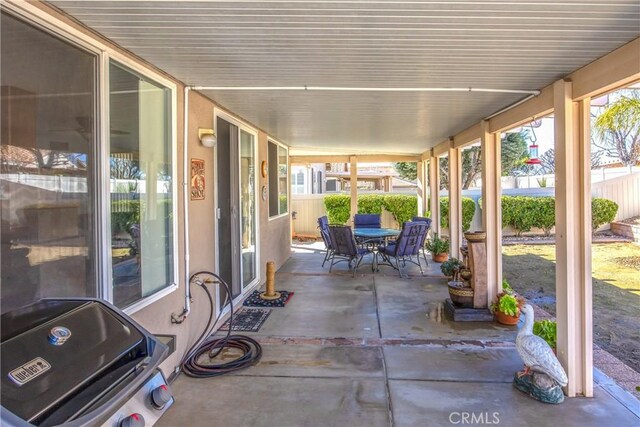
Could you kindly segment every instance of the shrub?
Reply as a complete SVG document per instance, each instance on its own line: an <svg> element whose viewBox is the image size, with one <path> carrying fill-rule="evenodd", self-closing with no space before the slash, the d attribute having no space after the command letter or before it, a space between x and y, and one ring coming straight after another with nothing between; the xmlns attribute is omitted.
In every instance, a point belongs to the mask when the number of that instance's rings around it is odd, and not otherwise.
<svg viewBox="0 0 640 427"><path fill-rule="evenodd" d="M545 236L549 236L551 234L551 230L555 225L555 197L539 197L534 199L536 213L533 226L544 230Z"/></svg>
<svg viewBox="0 0 640 427"><path fill-rule="evenodd" d="M540 321L535 321L533 327L533 333L538 336L545 340L551 348L556 348L557 338L557 325L555 321L547 320Z"/></svg>
<svg viewBox="0 0 640 427"><path fill-rule="evenodd" d="M284 213L287 212L288 208L287 199L287 195L280 195L279 198L279 211L280 213Z"/></svg>
<svg viewBox="0 0 640 427"><path fill-rule="evenodd" d="M618 210L618 204L610 200L601 198L592 198L592 232L594 232L602 225L610 223L614 220Z"/></svg>
<svg viewBox="0 0 640 427"><path fill-rule="evenodd" d="M476 206L475 202L472 198L468 197L462 197L462 221L463 231L467 231L470 229L471 223L475 214ZM440 212L441 216L440 223L443 229L449 229L449 197L440 197Z"/></svg>
<svg viewBox="0 0 640 427"><path fill-rule="evenodd" d="M140 223L141 202L138 200L120 200L116 201L113 201L111 205L111 227L113 232L128 232L131 225Z"/></svg>
<svg viewBox="0 0 640 427"><path fill-rule="evenodd" d="M328 222L331 224L345 224L350 218L350 195L329 195L324 197L324 203L328 218Z"/></svg>
<svg viewBox="0 0 640 427"><path fill-rule="evenodd" d="M358 197L357 205L358 207L358 213L365 214L381 214L384 204L384 195L363 195Z"/></svg>
<svg viewBox="0 0 640 427"><path fill-rule="evenodd" d="M400 225L404 224L404 222L409 221L415 216L416 216L418 211L417 206L417 197L409 195L385 195L383 199L383 205L385 209L389 211Z"/></svg>

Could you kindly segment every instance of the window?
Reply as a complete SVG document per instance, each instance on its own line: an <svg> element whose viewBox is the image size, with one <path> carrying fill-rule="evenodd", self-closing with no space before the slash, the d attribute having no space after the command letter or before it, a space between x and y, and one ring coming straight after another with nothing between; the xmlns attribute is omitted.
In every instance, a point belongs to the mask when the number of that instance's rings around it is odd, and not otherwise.
<svg viewBox="0 0 640 427"><path fill-rule="evenodd" d="M97 56L2 12L1 19L1 143L0 148L1 270L2 312L10 311L45 297L58 296L95 296L97 292L95 230L96 219L95 198L96 90Z"/></svg>
<svg viewBox="0 0 640 427"><path fill-rule="evenodd" d="M125 307L169 285L173 280L173 228L172 223L173 199L170 115L170 90L155 82L112 61L109 67L110 169L112 270L113 302L117 307Z"/></svg>
<svg viewBox="0 0 640 427"><path fill-rule="evenodd" d="M175 208L174 161L172 148L175 87L168 82L163 85L112 61L104 71L110 78L102 83L99 78L104 58L120 56L110 51L102 52L92 44L71 36L67 39L3 12L1 16L1 85L0 204L1 221L0 238L2 313L31 303L45 297L100 296L119 306L134 309L151 301L147 297L169 287L175 280L174 255L174 216ZM110 109L101 111L99 99L108 99ZM110 137L103 140L100 136L109 122ZM110 215L112 230L103 229ZM107 93L97 91L104 86Z"/></svg>
<svg viewBox="0 0 640 427"><path fill-rule="evenodd" d="M287 148L275 142L269 141L268 146L269 182L269 216L272 217L282 215L288 213L288 152Z"/></svg>
<svg viewBox="0 0 640 427"><path fill-rule="evenodd" d="M291 177L292 180L291 189L292 194L306 194L305 177L305 169L298 167L296 168L292 168L292 172Z"/></svg>

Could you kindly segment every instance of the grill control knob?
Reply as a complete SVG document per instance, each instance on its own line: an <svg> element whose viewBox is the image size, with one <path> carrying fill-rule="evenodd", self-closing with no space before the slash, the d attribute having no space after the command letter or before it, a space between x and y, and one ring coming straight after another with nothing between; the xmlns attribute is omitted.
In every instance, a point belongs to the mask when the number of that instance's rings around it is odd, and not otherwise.
<svg viewBox="0 0 640 427"><path fill-rule="evenodd" d="M137 413L135 413L125 418L120 422L119 427L143 427L145 426L145 422L144 418L141 414Z"/></svg>
<svg viewBox="0 0 640 427"><path fill-rule="evenodd" d="M167 385L163 384L152 391L151 396L151 401L153 405L156 409L162 409L166 403L168 403L172 399L172 395Z"/></svg>

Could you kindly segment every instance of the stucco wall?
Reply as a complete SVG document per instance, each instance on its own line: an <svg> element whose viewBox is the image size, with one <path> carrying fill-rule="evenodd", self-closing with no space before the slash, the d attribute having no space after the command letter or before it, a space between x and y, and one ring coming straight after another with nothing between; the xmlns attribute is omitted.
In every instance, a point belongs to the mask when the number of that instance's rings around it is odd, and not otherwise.
<svg viewBox="0 0 640 427"><path fill-rule="evenodd" d="M200 334L208 316L208 305L204 292L197 286L192 289L193 298L191 315L185 322L179 325L171 323L171 314L181 312L185 295L183 207L183 153L184 84L161 70L120 48L109 40L94 32L45 3L31 2L33 6L46 13L54 20L58 20L70 26L91 38L98 40L131 59L163 75L177 84L177 130L178 198L178 261L176 266L179 271L179 289L156 302L134 313L132 317L152 333L176 335L176 352L160 366L168 376L179 363L187 348ZM188 159L196 158L205 160L205 171L206 183L204 200L189 201L190 273L202 270L213 270L215 259L214 207L215 193L213 150L200 145L197 134L198 127L212 128L214 106L235 115L198 92L192 91L189 96L188 151ZM278 269L290 255L290 217L286 216L272 221L268 221L268 204L260 199L259 210L261 261L261 284L265 279L264 259L275 261ZM259 130L259 163L267 158L267 135ZM259 191L268 181L260 176ZM235 116L245 122L241 117Z"/></svg>

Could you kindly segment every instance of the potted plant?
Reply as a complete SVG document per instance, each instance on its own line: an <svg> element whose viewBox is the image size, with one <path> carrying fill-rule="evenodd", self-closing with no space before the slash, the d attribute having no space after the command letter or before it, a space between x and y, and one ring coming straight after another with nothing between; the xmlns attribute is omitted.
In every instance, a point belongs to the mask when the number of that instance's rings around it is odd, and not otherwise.
<svg viewBox="0 0 640 427"><path fill-rule="evenodd" d="M436 232L433 237L426 242L425 248L432 254L432 260L435 262L441 263L447 260L448 256L449 246L449 241L446 239L441 239Z"/></svg>
<svg viewBox="0 0 640 427"><path fill-rule="evenodd" d="M516 325L519 320L521 312L521 308L524 304L524 299L516 294L506 280L503 280L503 292L497 295L496 301L493 302L491 306L491 310L494 314L497 321L502 324L507 325Z"/></svg>
<svg viewBox="0 0 640 427"><path fill-rule="evenodd" d="M554 352L556 351L557 335L557 325L555 321L549 320L543 320L539 321L535 321L533 327L533 333L543 339L547 342Z"/></svg>
<svg viewBox="0 0 640 427"><path fill-rule="evenodd" d="M451 278L455 281L457 280L457 274L464 265L461 261L456 258L450 258L442 263L441 268L440 266L442 272L446 277Z"/></svg>

